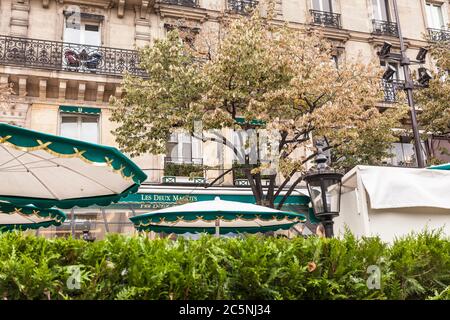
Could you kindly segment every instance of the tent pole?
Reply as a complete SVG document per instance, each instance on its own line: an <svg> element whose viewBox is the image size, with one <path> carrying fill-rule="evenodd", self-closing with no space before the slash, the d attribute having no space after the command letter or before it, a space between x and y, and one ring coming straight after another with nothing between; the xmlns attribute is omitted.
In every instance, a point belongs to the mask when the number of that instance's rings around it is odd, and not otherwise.
<svg viewBox="0 0 450 320"><path fill-rule="evenodd" d="M220 237L220 219L216 219L215 226L215 235L216 237Z"/></svg>

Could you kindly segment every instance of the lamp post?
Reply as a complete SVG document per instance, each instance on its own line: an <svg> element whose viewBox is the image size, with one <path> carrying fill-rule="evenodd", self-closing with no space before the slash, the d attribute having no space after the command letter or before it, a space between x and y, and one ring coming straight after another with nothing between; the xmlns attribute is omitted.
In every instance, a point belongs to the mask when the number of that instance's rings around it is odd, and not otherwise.
<svg viewBox="0 0 450 320"><path fill-rule="evenodd" d="M417 164L419 168L425 168L425 163L423 155L421 151L421 146L420 137L417 120L416 110L414 104L413 96L413 92L414 84L411 75L409 67L411 63L410 59L406 56L405 51L404 39L402 35L399 17L397 2L396 0L393 0L393 5L395 17L397 25L398 34L400 45L400 64L403 69L405 80L404 90L405 90L407 96L408 104L410 108L410 114L414 139L415 149Z"/></svg>
<svg viewBox="0 0 450 320"><path fill-rule="evenodd" d="M333 228L333 218L339 215L341 194L342 178L343 174L331 169L327 164L327 158L323 151L321 146L318 146L318 153L315 160L317 164L316 169L311 170L304 176L308 189L315 216L323 224L325 231L326 238L330 238L334 236Z"/></svg>

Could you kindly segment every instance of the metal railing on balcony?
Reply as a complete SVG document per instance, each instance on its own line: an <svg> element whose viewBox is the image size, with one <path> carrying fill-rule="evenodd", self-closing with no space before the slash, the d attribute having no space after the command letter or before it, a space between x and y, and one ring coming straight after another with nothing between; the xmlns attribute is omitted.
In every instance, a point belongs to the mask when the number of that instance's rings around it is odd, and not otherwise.
<svg viewBox="0 0 450 320"><path fill-rule="evenodd" d="M184 6L189 7L198 7L197 0L161 0L158 2L162 3L176 5Z"/></svg>
<svg viewBox="0 0 450 320"><path fill-rule="evenodd" d="M372 20L373 26L373 31L372 33L376 35L380 35L398 37L398 27L396 22L393 22L381 20Z"/></svg>
<svg viewBox="0 0 450 320"><path fill-rule="evenodd" d="M194 158L172 157L164 157L164 175L162 178L162 183L189 183L200 184L205 183L205 170L203 166L203 158Z"/></svg>
<svg viewBox="0 0 450 320"><path fill-rule="evenodd" d="M231 12L235 13L244 14L248 13L252 10L258 5L259 1L253 0L228 0L228 8Z"/></svg>
<svg viewBox="0 0 450 320"><path fill-rule="evenodd" d="M440 29L436 29L428 28L428 30L429 36L432 41L439 41L437 42L446 41L450 41L450 31L448 30Z"/></svg>
<svg viewBox="0 0 450 320"><path fill-rule="evenodd" d="M339 14L330 12L314 10L310 10L310 13L312 17L312 23L316 25L320 25L333 28L337 28L340 29L341 27L341 15Z"/></svg>
<svg viewBox="0 0 450 320"><path fill-rule="evenodd" d="M192 165L199 165L199 166L203 165L203 160L202 158L198 158L174 157L164 157L164 163L165 165L170 163L173 164L178 164L183 165L181 164Z"/></svg>
<svg viewBox="0 0 450 320"><path fill-rule="evenodd" d="M399 80L395 80L391 81L382 80L382 86L384 94L384 102L390 103L394 103L398 101L398 91L403 89L402 88L405 82Z"/></svg>
<svg viewBox="0 0 450 320"><path fill-rule="evenodd" d="M139 68L139 56L137 51L133 50L94 46L62 42L0 35L0 64L33 68L57 70L61 71L80 72L107 75L121 76L126 72L135 75L146 77L145 71Z"/></svg>

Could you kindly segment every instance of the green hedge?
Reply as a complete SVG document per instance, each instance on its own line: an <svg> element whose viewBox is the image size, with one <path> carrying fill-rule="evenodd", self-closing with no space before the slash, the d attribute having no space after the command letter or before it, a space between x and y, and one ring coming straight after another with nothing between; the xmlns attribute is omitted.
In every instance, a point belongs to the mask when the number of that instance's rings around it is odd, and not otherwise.
<svg viewBox="0 0 450 320"><path fill-rule="evenodd" d="M348 233L344 240L316 238L318 237L289 239L251 236L243 239L230 239L205 236L198 240L149 240L144 237L129 237L112 235L103 241L92 242L70 239L47 239L15 233L0 234L0 298L13 299L450 299L450 240L437 232L426 232L402 238L390 246L376 238L356 239ZM381 289L369 289L366 284L368 276L367 267L376 264L381 270ZM80 271L80 288L68 288L67 281L73 274L72 266L78 266Z"/></svg>

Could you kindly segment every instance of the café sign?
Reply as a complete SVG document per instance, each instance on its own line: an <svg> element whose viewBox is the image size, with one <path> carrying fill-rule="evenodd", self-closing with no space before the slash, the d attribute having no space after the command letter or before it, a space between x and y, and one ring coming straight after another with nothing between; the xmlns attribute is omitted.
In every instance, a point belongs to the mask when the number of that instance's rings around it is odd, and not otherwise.
<svg viewBox="0 0 450 320"><path fill-rule="evenodd" d="M146 193L134 193L136 194L131 194L117 202L119 203L112 204L108 207L115 208L153 209L159 209L192 202L212 200L218 195L223 200L234 201L246 203L256 203L255 199L253 195L213 194L168 194ZM310 202L308 196L296 195L290 195L284 204L301 205L306 205ZM282 196L276 198L275 203L281 200Z"/></svg>

